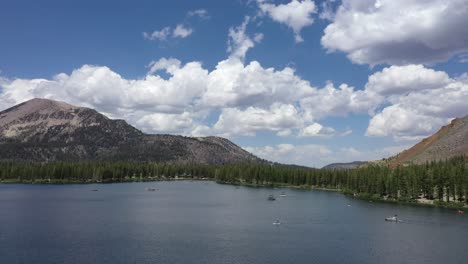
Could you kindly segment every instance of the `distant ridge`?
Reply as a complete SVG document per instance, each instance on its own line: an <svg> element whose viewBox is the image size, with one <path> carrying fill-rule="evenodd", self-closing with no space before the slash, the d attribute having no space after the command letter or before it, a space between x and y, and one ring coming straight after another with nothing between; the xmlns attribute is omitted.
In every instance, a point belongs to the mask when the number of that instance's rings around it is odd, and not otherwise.
<svg viewBox="0 0 468 264"><path fill-rule="evenodd" d="M365 161L352 161L354 162L342 163L335 163L329 164L323 167L322 168L322 169L341 170L358 168L360 166L369 163Z"/></svg>
<svg viewBox="0 0 468 264"><path fill-rule="evenodd" d="M226 139L218 137L201 137L197 138L171 135L150 135L142 132L122 120L112 120L92 109L83 107L78 107L62 102L46 99L37 98L22 103L0 112L0 160L29 161L74 161L97 160L126 161L147 161L177 163L210 164L256 163L265 162Z"/></svg>
<svg viewBox="0 0 468 264"><path fill-rule="evenodd" d="M409 149L402 152L395 156L388 159L387 161L390 166L394 166L412 163L415 164L423 164L429 161L436 161L448 159L457 156L468 155L468 115L464 116L466 117L453 119L450 124L444 126L437 132L431 136L427 137L417 144Z"/></svg>

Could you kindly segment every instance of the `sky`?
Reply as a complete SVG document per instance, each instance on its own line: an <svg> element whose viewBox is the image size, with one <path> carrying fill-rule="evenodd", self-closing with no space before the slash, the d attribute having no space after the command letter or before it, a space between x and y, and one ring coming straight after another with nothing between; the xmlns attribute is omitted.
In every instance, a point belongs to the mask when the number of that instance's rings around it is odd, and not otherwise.
<svg viewBox="0 0 468 264"><path fill-rule="evenodd" d="M65 101L71 104L93 108L112 118L123 119L147 133L226 137L245 149L267 160L318 167L334 162L382 159L408 148L457 117L468 115L468 0L243 0L221 1L217 0L127 1L17 0L0 2L0 110L36 97Z"/></svg>

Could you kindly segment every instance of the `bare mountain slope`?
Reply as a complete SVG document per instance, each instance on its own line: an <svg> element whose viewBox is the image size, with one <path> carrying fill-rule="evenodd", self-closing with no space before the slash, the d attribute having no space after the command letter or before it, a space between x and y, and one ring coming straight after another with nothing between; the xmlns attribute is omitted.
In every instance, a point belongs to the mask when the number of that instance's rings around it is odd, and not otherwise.
<svg viewBox="0 0 468 264"><path fill-rule="evenodd" d="M402 152L399 154L389 159L390 165L394 166L407 163L422 164L428 161L433 161L444 160L455 156L468 155L468 115L462 118L456 118L448 125L444 126L435 134L423 140L411 148Z"/></svg>
<svg viewBox="0 0 468 264"><path fill-rule="evenodd" d="M48 161L63 160L126 160L180 163L215 164L263 162L261 160L224 138L214 137L195 138L170 135L151 135L145 134L121 120L112 120L92 109L74 106L64 103L46 99L33 99L0 112L0 160Z"/></svg>

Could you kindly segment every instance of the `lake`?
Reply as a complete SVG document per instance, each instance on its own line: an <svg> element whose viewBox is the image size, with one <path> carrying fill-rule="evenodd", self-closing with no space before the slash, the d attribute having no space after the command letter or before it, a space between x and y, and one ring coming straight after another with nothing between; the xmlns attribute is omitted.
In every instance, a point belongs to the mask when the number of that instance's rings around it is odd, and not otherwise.
<svg viewBox="0 0 468 264"><path fill-rule="evenodd" d="M457 215L454 210L397 205L356 200L338 193L331 192L273 188L257 188L239 187L199 181L160 182L75 185L41 185L7 184L0 185L0 263L61 263L197 263L217 264L222 263L393 263L468 263L468 215ZM397 214L403 222L398 223L385 222L383 218ZM271 193L277 197L276 201L266 200ZM154 192L146 191L150 186L158 189ZM287 197L279 197L280 192L285 192ZM277 220L281 221L281 225L272 225Z"/></svg>

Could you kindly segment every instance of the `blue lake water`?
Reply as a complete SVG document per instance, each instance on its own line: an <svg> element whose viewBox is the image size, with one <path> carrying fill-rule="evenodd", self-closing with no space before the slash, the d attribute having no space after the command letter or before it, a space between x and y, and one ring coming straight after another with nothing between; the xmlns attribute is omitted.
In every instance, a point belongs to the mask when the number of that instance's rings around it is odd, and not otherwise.
<svg viewBox="0 0 468 264"><path fill-rule="evenodd" d="M90 185L36 185L6 184L0 185L0 263L61 263L98 263L102 264L133 263L227 263L393 263L468 263L468 215L458 215L452 210L405 206L361 201L333 192L284 189L238 187L207 182L177 181L172 182L130 183ZM402 223L385 222L384 217L399 214ZM277 201L267 201L269 193L277 196ZM144 191L148 187L159 188L153 192ZM280 220L281 225L272 225L275 220ZM287 197L278 197L284 191Z"/></svg>

